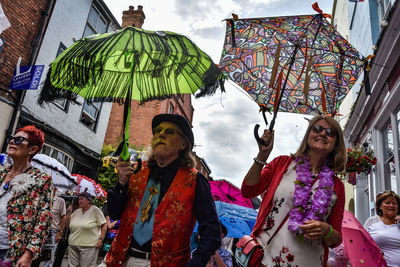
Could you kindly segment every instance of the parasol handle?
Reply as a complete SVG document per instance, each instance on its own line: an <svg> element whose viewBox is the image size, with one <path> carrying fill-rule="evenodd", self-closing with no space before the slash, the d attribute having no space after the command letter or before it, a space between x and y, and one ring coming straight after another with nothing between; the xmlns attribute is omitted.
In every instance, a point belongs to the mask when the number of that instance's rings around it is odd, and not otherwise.
<svg viewBox="0 0 400 267"><path fill-rule="evenodd" d="M258 124L256 124L254 128L254 136L258 144L262 145L266 145L264 141L260 138L258 132L260 125Z"/></svg>
<svg viewBox="0 0 400 267"><path fill-rule="evenodd" d="M260 138L258 132L260 125L258 124L256 124L254 128L254 136L258 144L266 146L265 142ZM263 108L261 109L263 117L263 118L266 124L266 126L268 126L268 122L265 114L266 110L267 109ZM274 120L273 120L270 125L269 130L272 131L274 123ZM272 129L271 127L272 125Z"/></svg>
<svg viewBox="0 0 400 267"><path fill-rule="evenodd" d="M134 174L138 173L140 170L142 166L142 162L141 158L138 158L137 161L137 165L135 169L133 171Z"/></svg>

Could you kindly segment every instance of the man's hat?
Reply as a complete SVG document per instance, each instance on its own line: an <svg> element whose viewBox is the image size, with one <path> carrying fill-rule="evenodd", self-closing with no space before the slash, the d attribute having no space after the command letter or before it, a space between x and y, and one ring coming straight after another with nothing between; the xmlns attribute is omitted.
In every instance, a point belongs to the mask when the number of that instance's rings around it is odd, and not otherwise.
<svg viewBox="0 0 400 267"><path fill-rule="evenodd" d="M186 118L178 114L170 114L167 113L163 114L159 114L154 117L152 121L152 129L156 128L159 124L165 121L167 121L173 123L178 126L183 133L188 139L191 145L190 149L193 149L194 141L194 136L190 124Z"/></svg>

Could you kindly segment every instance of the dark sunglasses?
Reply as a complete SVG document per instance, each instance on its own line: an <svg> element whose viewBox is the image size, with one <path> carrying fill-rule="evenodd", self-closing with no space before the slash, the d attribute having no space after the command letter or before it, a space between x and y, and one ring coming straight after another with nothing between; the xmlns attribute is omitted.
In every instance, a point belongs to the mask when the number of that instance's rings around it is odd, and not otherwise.
<svg viewBox="0 0 400 267"><path fill-rule="evenodd" d="M21 145L23 141L27 141L29 144L30 142L27 138L23 137L14 137L10 136L12 137L7 137L6 139L6 143L9 144L10 144L11 141L14 141L14 144L17 145Z"/></svg>
<svg viewBox="0 0 400 267"><path fill-rule="evenodd" d="M325 130L326 135L330 137L336 137L338 133L337 133L336 129L332 128L325 128L320 125L313 125L311 129L312 129L313 132L319 134L323 132Z"/></svg>

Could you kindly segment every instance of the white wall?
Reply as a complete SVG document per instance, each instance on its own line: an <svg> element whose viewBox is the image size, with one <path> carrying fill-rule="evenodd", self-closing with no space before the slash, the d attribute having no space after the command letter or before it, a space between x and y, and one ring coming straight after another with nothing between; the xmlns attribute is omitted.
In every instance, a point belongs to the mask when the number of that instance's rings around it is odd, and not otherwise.
<svg viewBox="0 0 400 267"><path fill-rule="evenodd" d="M1 109L0 116L0 129L4 129L4 131L0 131L0 151L1 151L3 144L5 140L6 134L6 130L8 129L11 119L14 108L11 106L1 101L0 102L0 111Z"/></svg>
<svg viewBox="0 0 400 267"><path fill-rule="evenodd" d="M34 114L34 116L48 124L70 138L95 152L100 153L103 143L111 109L111 103L103 103L100 113L98 123L95 132L90 129L80 122L80 118L82 106L70 104L68 114L53 104L47 104L42 108L36 104L39 91L27 91L23 104L29 112ZM35 64L46 66L46 71L41 78L43 82L45 78L49 63L55 59L56 57L60 42L61 42L67 47L73 44L73 38L78 40L82 37L92 1L90 0L57 0L56 4ZM79 101L83 104L83 98Z"/></svg>

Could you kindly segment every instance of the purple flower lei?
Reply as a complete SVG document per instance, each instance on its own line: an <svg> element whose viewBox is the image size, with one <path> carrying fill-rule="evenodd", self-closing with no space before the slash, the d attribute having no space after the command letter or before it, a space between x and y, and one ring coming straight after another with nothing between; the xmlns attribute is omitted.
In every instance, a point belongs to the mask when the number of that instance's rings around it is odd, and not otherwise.
<svg viewBox="0 0 400 267"><path fill-rule="evenodd" d="M319 175L319 184L310 205L309 202L311 194L312 196L311 187L313 179L311 171L309 159L306 157L301 158L296 158L296 170L297 178L295 182L294 181L295 187L293 198L294 198L293 208L290 210L289 215L288 229L294 232L303 233L299 227L304 221L313 220L323 220L324 215L326 215L333 189L334 184L333 177L334 172L324 165Z"/></svg>

